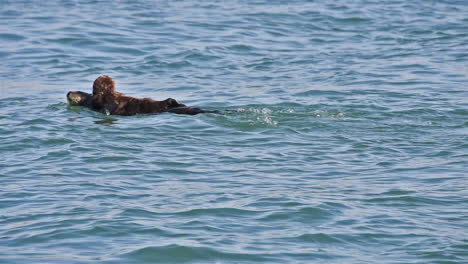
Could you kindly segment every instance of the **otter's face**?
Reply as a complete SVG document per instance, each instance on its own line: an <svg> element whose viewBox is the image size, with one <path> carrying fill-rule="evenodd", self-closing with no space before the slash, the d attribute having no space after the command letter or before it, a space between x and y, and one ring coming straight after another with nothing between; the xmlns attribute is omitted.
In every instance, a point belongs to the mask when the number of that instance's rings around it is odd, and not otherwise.
<svg viewBox="0 0 468 264"><path fill-rule="evenodd" d="M91 101L92 95L84 92L78 91L71 91L67 93L67 100L70 105L75 106L87 106L89 105Z"/></svg>

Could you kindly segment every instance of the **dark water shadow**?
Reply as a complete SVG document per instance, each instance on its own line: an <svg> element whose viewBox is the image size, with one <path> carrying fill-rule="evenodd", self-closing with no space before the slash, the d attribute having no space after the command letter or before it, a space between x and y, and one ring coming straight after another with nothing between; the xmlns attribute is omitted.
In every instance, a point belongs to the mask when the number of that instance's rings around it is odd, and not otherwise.
<svg viewBox="0 0 468 264"><path fill-rule="evenodd" d="M117 124L118 119L110 118L103 118L101 119L93 122L96 124L104 125L109 126L116 124Z"/></svg>

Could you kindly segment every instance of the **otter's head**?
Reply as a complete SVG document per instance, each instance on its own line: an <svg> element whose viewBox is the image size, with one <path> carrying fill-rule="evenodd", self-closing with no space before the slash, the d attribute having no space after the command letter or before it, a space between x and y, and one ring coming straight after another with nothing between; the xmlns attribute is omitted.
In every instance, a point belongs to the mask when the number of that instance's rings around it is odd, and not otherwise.
<svg viewBox="0 0 468 264"><path fill-rule="evenodd" d="M87 106L89 107L91 103L92 95L88 93L79 91L71 91L67 93L67 100L70 105L75 106Z"/></svg>
<svg viewBox="0 0 468 264"><path fill-rule="evenodd" d="M102 75L97 78L94 82L93 87L93 96L98 97L114 94L115 92L115 86L114 81L110 77L106 75Z"/></svg>

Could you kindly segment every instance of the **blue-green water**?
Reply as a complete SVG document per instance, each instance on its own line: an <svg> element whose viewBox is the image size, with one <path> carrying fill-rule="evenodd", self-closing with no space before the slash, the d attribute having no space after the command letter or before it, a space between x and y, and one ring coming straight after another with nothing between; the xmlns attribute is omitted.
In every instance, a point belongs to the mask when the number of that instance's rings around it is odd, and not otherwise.
<svg viewBox="0 0 468 264"><path fill-rule="evenodd" d="M308 1L304 0L284 1L12 1L0 1L0 237L0 263L357 263L468 263L468 1ZM172 97L190 106L238 112L189 116L168 114L125 117L109 116L66 105L65 94L70 90L91 91L92 81L103 73L115 78L118 90L132 96L160 99Z"/></svg>

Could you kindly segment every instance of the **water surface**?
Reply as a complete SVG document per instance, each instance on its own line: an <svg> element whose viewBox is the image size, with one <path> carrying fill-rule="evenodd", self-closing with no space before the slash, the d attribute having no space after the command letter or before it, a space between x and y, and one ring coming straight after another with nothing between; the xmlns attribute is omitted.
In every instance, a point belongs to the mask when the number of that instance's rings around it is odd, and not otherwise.
<svg viewBox="0 0 468 264"><path fill-rule="evenodd" d="M0 263L380 263L468 263L468 196L467 185L468 149L468 28L468 4L464 1L336 1L325 3L304 0L286 1L3 1L0 7L0 175ZM212 110L228 110L219 115L212 114L189 116L168 114L125 117L107 116L82 108L66 106L65 95L70 90L91 91L92 81L103 73L115 78L118 90L129 95L157 99L174 98L183 103Z"/></svg>

